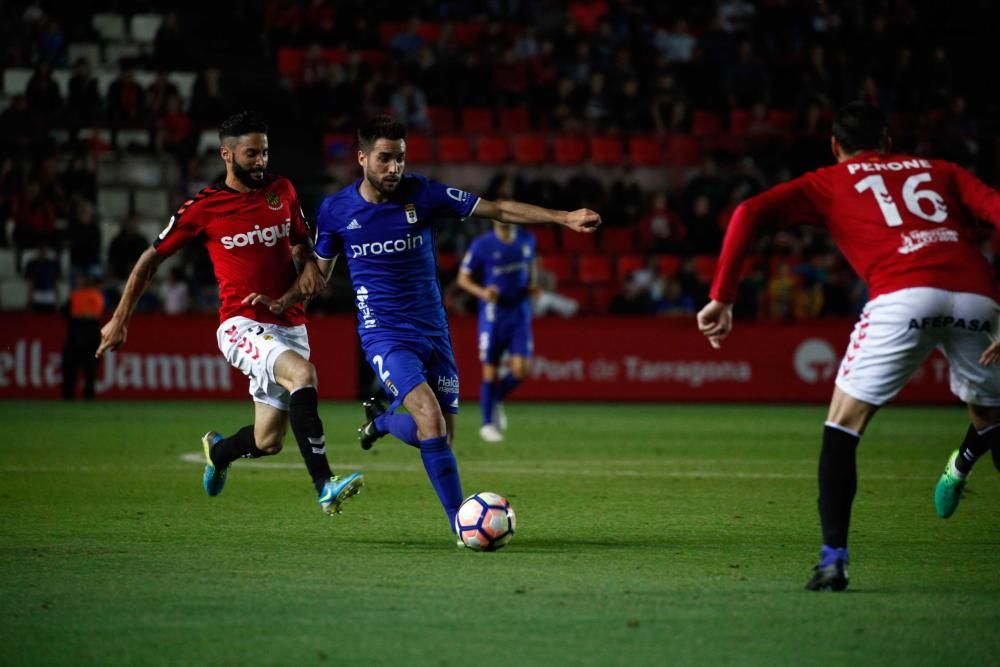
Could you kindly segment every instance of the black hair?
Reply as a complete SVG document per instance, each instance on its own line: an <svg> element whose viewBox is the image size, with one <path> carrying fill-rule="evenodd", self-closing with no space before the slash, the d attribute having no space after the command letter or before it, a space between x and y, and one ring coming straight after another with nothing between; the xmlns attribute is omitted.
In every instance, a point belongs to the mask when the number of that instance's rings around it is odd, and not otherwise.
<svg viewBox="0 0 1000 667"><path fill-rule="evenodd" d="M832 134L845 152L850 154L865 150L880 150L886 148L887 128L887 121L883 112L875 106L861 102L852 102L838 109L834 117L832 127Z"/></svg>
<svg viewBox="0 0 1000 667"><path fill-rule="evenodd" d="M258 133L267 134L268 128L265 120L258 113L251 111L245 110L234 114L229 117L221 124L219 132L220 142L224 142L227 137L239 137L251 133Z"/></svg>
<svg viewBox="0 0 1000 667"><path fill-rule="evenodd" d="M360 149L366 153L370 151L379 138L394 140L407 139L407 128L405 124L385 115L379 115L371 118L358 129L358 141Z"/></svg>

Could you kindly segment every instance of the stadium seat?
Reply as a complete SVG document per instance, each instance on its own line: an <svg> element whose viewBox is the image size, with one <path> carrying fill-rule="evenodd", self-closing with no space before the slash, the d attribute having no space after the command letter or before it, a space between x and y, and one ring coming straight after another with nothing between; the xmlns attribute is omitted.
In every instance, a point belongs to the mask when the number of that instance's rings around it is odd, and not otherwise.
<svg viewBox="0 0 1000 667"><path fill-rule="evenodd" d="M109 217L119 220L130 215L132 210L131 193L129 189L115 188L102 188L98 189L97 208L100 217Z"/></svg>
<svg viewBox="0 0 1000 667"><path fill-rule="evenodd" d="M559 286L556 291L563 296L577 302L581 310L577 311L581 314L591 314L593 310L591 299L591 288L583 286Z"/></svg>
<svg viewBox="0 0 1000 667"><path fill-rule="evenodd" d="M490 133L494 131L493 109L486 107L464 107L461 112L462 120L462 129L467 132L480 133Z"/></svg>
<svg viewBox="0 0 1000 667"><path fill-rule="evenodd" d="M12 96L26 93L27 85L33 75L33 70L26 68L11 67L3 69L3 90L6 95Z"/></svg>
<svg viewBox="0 0 1000 667"><path fill-rule="evenodd" d="M597 248L594 234L576 232L566 228L560 229L561 247L564 251L575 254L586 253L593 253L597 252Z"/></svg>
<svg viewBox="0 0 1000 667"><path fill-rule="evenodd" d="M517 163L525 165L531 165L543 163L548 159L548 150L546 138L542 135L517 135L514 140L514 157Z"/></svg>
<svg viewBox="0 0 1000 667"><path fill-rule="evenodd" d="M616 287L602 287L598 286L591 289L591 311L596 315L608 314L611 303L620 290Z"/></svg>
<svg viewBox="0 0 1000 667"><path fill-rule="evenodd" d="M641 255L635 254L625 254L617 257L615 264L615 269L616 279L619 283L623 283L631 274L645 266L646 262L645 258Z"/></svg>
<svg viewBox="0 0 1000 667"><path fill-rule="evenodd" d="M622 164L624 157L622 143L619 137L613 136L598 135L590 137L590 156L591 160L595 165L610 166L616 166Z"/></svg>
<svg viewBox="0 0 1000 667"><path fill-rule="evenodd" d="M634 165L640 166L660 165L664 159L664 154L661 143L658 137L651 135L637 135L628 138L628 153L630 162Z"/></svg>
<svg viewBox="0 0 1000 667"><path fill-rule="evenodd" d="M28 304L29 287L27 281L20 277L14 277L0 280L0 309L5 310L22 310L26 308Z"/></svg>
<svg viewBox="0 0 1000 667"><path fill-rule="evenodd" d="M583 255L578 258L577 265L577 273L580 284L591 286L596 285L609 285L612 281L612 268L610 256L602 255Z"/></svg>
<svg viewBox="0 0 1000 667"><path fill-rule="evenodd" d="M421 21L417 28L417 35L422 39L425 44L430 45L436 44L439 41L442 29L440 23L425 21Z"/></svg>
<svg viewBox="0 0 1000 667"><path fill-rule="evenodd" d="M453 253L437 253L437 264L440 271L447 272L453 272L457 270L460 262L459 257Z"/></svg>
<svg viewBox="0 0 1000 667"><path fill-rule="evenodd" d="M671 165L676 166L691 166L699 163L701 159L701 145L699 140L690 136L675 134L668 141L668 147L666 157L666 162Z"/></svg>
<svg viewBox="0 0 1000 667"><path fill-rule="evenodd" d="M118 41L127 39L125 20L121 14L109 13L97 13L92 18L92 26L96 32L100 35L103 41Z"/></svg>
<svg viewBox="0 0 1000 667"><path fill-rule="evenodd" d="M794 110L778 109L769 109L767 113L767 121L770 126L781 131L790 131L794 129L797 121L797 115Z"/></svg>
<svg viewBox="0 0 1000 667"><path fill-rule="evenodd" d="M276 62L276 67L280 75L298 84L301 73L304 60L304 49L288 47L281 47L277 49Z"/></svg>
<svg viewBox="0 0 1000 667"><path fill-rule="evenodd" d="M439 137L437 145L437 157L440 162L449 163L463 163L471 161L472 157L472 152L468 139L465 135L457 134L450 134Z"/></svg>
<svg viewBox="0 0 1000 667"><path fill-rule="evenodd" d="M730 110L729 123L729 132L735 135L745 135L749 129L751 117L749 111L743 108L734 108Z"/></svg>
<svg viewBox="0 0 1000 667"><path fill-rule="evenodd" d="M493 135L487 135L485 136L480 136L476 142L476 148L475 157L476 161L482 164L493 165L506 163L510 157L510 146L508 141L505 137Z"/></svg>
<svg viewBox="0 0 1000 667"><path fill-rule="evenodd" d="M133 14L130 19L130 27L129 32L132 40L141 44L152 45L163 18L158 14Z"/></svg>
<svg viewBox="0 0 1000 667"><path fill-rule="evenodd" d="M554 161L558 164L575 166L584 162L587 156L587 145L584 137L573 135L557 135L553 142Z"/></svg>
<svg viewBox="0 0 1000 667"><path fill-rule="evenodd" d="M723 123L722 118L718 113L701 110L695 110L692 112L691 131L691 135L697 137L715 136L722 133L723 129Z"/></svg>
<svg viewBox="0 0 1000 667"><path fill-rule="evenodd" d="M539 254L545 254L554 252L558 250L559 246L557 231L555 227L547 225L532 225L530 232L536 239L536 248Z"/></svg>
<svg viewBox="0 0 1000 667"><path fill-rule="evenodd" d="M682 261L681 256L671 255L659 255L657 260L661 272L664 277L671 277L675 275L679 269Z"/></svg>
<svg viewBox="0 0 1000 667"><path fill-rule="evenodd" d="M450 107L438 106L427 106L427 116L434 131L439 132L450 132L456 129L454 113Z"/></svg>
<svg viewBox="0 0 1000 667"><path fill-rule="evenodd" d="M391 44L392 40L399 34L408 30L408 23L400 21L383 21L378 24L380 43L387 47Z"/></svg>
<svg viewBox="0 0 1000 667"><path fill-rule="evenodd" d="M574 284L576 280L573 263L573 259L570 255L556 254L549 254L540 258L540 263L543 269L553 274L556 279L557 283L560 287Z"/></svg>
<svg viewBox="0 0 1000 667"><path fill-rule="evenodd" d="M17 265L16 267L14 250L10 248L0 248L0 279L11 278L18 274Z"/></svg>
<svg viewBox="0 0 1000 667"><path fill-rule="evenodd" d="M633 226L627 226L623 227L602 227L600 233L599 249L606 254L624 254L635 252L637 248L636 228Z"/></svg>
<svg viewBox="0 0 1000 667"><path fill-rule="evenodd" d="M694 259L696 272L700 280L706 283L711 283L715 273L718 263L718 255L697 255Z"/></svg>
<svg viewBox="0 0 1000 667"><path fill-rule="evenodd" d="M136 212L146 217L161 218L165 218L170 215L170 203L167 190L159 188L136 188L133 192L134 207Z"/></svg>
<svg viewBox="0 0 1000 667"><path fill-rule="evenodd" d="M426 164L434 161L434 156L433 147L430 139L426 135L410 133L406 140L406 161L421 164Z"/></svg>
<svg viewBox="0 0 1000 667"><path fill-rule="evenodd" d="M454 37L459 46L466 47L474 46L476 41L482 33L486 24L482 21L466 21L454 24Z"/></svg>
<svg viewBox="0 0 1000 667"><path fill-rule="evenodd" d="M512 133L529 132L532 130L530 113L527 106L521 105L521 106L501 108L499 114L499 122L501 131Z"/></svg>

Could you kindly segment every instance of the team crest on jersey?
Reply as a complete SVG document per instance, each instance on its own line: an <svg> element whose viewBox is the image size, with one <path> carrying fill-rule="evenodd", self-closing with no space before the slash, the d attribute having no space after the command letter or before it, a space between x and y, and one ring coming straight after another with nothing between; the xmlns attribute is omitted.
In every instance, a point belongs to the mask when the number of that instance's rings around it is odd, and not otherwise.
<svg viewBox="0 0 1000 667"><path fill-rule="evenodd" d="M265 193L265 198L271 210L280 210L283 204L280 198L274 193L269 191Z"/></svg>
<svg viewBox="0 0 1000 667"><path fill-rule="evenodd" d="M406 220L408 224L415 224L418 222L418 218L416 208L414 204L410 203L405 205Z"/></svg>

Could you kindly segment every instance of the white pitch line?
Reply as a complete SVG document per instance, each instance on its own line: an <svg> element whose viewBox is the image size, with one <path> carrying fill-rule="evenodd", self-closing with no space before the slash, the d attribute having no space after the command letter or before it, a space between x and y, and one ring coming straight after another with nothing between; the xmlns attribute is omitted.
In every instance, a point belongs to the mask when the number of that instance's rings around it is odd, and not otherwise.
<svg viewBox="0 0 1000 667"><path fill-rule="evenodd" d="M511 467L489 463L485 464L473 462L461 464L461 470L479 473L531 475L547 475L570 474L577 476L598 477L606 476L619 477L637 477L692 479L703 478L710 479L815 480L815 472L807 473L730 472L709 470L691 471L663 470L632 470L613 467L619 462L613 460L608 462L608 467L599 469L579 467L572 462L553 461L547 460L544 466L530 467ZM354 462L336 462L334 467L338 469L384 472L423 472L423 466L405 464L376 462L365 464ZM301 470L303 463L291 463L237 460L234 465L282 470ZM866 475L865 479L889 481L925 481L931 477L924 476L881 475ZM187 453L179 458L186 462L204 464L204 455L200 453ZM645 465L676 465L676 460L667 462L645 461Z"/></svg>

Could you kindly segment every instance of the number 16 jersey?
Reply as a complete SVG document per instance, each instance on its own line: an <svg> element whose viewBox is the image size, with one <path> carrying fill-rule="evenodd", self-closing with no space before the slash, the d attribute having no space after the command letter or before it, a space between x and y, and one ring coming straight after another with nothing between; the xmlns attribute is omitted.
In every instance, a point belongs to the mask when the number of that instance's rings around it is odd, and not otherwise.
<svg viewBox="0 0 1000 667"><path fill-rule="evenodd" d="M992 267L980 251L981 237L973 222L981 218L1000 228L1000 195L964 169L950 162L866 151L846 161L811 172L743 202L733 213L710 297L728 304L734 302L740 271L757 223L810 224L825 226L849 263L868 286L871 298L910 287L929 287L996 297L996 283Z"/></svg>

